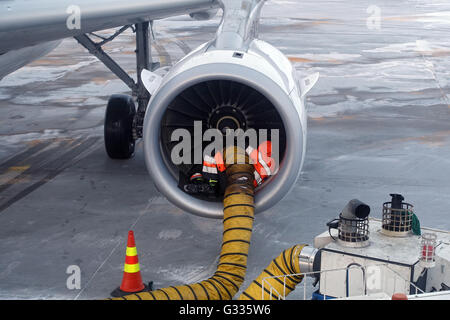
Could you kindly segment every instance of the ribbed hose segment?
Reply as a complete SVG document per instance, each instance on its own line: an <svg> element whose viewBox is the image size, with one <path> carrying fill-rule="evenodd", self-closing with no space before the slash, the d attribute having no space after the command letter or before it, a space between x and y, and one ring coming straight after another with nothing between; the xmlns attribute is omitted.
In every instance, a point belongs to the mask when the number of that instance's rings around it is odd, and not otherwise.
<svg viewBox="0 0 450 320"><path fill-rule="evenodd" d="M253 173L254 169L250 164L244 150L235 148L225 150L224 158L227 168L227 186L224 197L223 239L220 257L216 272L208 279L198 283L174 287L174 286L157 290L127 295L115 300L223 300L232 299L238 291L244 280L247 266L247 259L252 231L254 216L254 190L253 183L254 177Z"/></svg>
<svg viewBox="0 0 450 320"><path fill-rule="evenodd" d="M284 298L295 289L296 285L303 280L303 275L299 276L289 276L289 274L299 274L301 271L299 265L299 255L305 245L297 245L289 249L285 250L276 258L268 266L250 285L240 296L238 300L278 300L280 295ZM264 287L263 284L263 278L264 280Z"/></svg>

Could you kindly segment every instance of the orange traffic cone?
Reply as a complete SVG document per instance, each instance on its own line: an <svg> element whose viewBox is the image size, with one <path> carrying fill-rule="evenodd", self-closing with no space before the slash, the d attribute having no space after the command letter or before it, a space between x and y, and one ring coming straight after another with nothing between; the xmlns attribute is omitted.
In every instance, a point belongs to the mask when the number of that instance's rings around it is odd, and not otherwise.
<svg viewBox="0 0 450 320"><path fill-rule="evenodd" d="M120 297L132 293L140 292L146 290L147 288L143 282L141 277L139 264L137 252L135 243L134 234L131 229L128 234L128 239L126 251L126 255L122 282L120 287L113 291L111 294L114 297Z"/></svg>

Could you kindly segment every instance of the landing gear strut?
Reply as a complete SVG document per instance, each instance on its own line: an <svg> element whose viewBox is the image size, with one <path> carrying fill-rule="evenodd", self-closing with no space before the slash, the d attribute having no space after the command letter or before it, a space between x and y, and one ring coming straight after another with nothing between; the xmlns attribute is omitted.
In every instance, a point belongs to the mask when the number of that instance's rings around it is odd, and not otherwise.
<svg viewBox="0 0 450 320"><path fill-rule="evenodd" d="M145 69L153 71L159 67L159 63L152 63L149 28L151 22L144 22L133 25L128 25L121 28L111 36L107 38L102 37L93 33L76 36L75 39L92 54L96 56L100 61L126 84L132 91L132 96L136 97L137 105L137 111L132 97L125 95L114 95L110 98L106 109L104 133L105 137L105 146L108 156L114 159L128 159L133 155L134 151L135 141L142 137L144 117L150 97L141 80L141 71ZM126 73L101 47L111 41L130 27L136 35L136 58L137 82ZM94 42L89 35L102 39L102 41Z"/></svg>

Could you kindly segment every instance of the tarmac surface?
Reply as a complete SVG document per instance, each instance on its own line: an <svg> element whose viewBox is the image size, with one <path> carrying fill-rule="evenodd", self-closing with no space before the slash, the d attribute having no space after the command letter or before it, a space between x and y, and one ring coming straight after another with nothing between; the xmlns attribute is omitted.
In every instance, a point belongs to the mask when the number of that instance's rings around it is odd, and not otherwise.
<svg viewBox="0 0 450 320"><path fill-rule="evenodd" d="M306 0L302 1L269 1L263 10L259 37L276 46L288 56L299 72L306 74L320 71L321 77L306 99L309 115L308 147L301 178L291 193L275 207L256 216L244 288L283 250L297 243L312 243L314 237L325 230L327 222L336 218L349 199L358 198L371 206L373 217L381 217L381 204L389 199L389 193L402 193L414 207L422 225L450 230L450 5L444 1L359 1ZM156 288L194 282L208 278L215 271L221 244L222 222L194 216L175 207L157 192L147 173L140 143L133 159L125 161L110 160L106 155L103 144L103 124L106 101L111 94L128 92L127 87L72 39L65 39L56 51L0 80L0 264L0 299L105 299L121 282L128 229L134 229L142 274L145 281L153 281ZM202 23L183 16L154 22L153 58L164 66L172 65L187 53L213 36L221 17ZM107 49L128 72L135 73L134 38L129 31L109 44ZM69 289L67 267L77 265L81 271L81 288Z"/></svg>

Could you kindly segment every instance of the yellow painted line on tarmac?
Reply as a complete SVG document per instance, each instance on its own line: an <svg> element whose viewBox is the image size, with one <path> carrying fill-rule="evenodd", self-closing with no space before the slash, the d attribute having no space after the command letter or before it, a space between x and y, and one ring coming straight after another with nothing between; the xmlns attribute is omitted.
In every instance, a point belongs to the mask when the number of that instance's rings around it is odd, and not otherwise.
<svg viewBox="0 0 450 320"><path fill-rule="evenodd" d="M325 63L342 64L343 62L343 61L335 59L325 59L323 60L311 59L299 57L288 56L289 61L290 61L293 63L310 63L314 62ZM350 60L349 62L351 62Z"/></svg>
<svg viewBox="0 0 450 320"><path fill-rule="evenodd" d="M165 55L160 55L159 57L160 61L160 65L163 66L167 65L167 59Z"/></svg>
<svg viewBox="0 0 450 320"><path fill-rule="evenodd" d="M391 21L398 21L403 22L416 21L420 19L426 18L426 16L422 15L406 15L402 16L396 16L382 17L382 20Z"/></svg>
<svg viewBox="0 0 450 320"><path fill-rule="evenodd" d="M318 62L318 60L306 59L308 58L294 57L291 56L287 58L292 62L297 63L303 63Z"/></svg>
<svg viewBox="0 0 450 320"><path fill-rule="evenodd" d="M12 166L8 168L8 171L21 172L23 172L29 169L30 167L30 165L25 165L23 166Z"/></svg>
<svg viewBox="0 0 450 320"><path fill-rule="evenodd" d="M10 169L4 173L0 175L0 185L12 185L29 181L30 179L31 178L27 175L23 175L22 173L27 170L25 169L19 168L18 167L16 171L14 167L14 169Z"/></svg>
<svg viewBox="0 0 450 320"><path fill-rule="evenodd" d="M12 185L25 182L29 180L29 177L25 176L20 176L21 174L30 168L30 165L24 165L22 166L12 166L6 169L5 173L0 174L0 185Z"/></svg>
<svg viewBox="0 0 450 320"><path fill-rule="evenodd" d="M26 142L30 147L32 147L41 143L42 141L38 139L34 139L36 140L33 140Z"/></svg>

